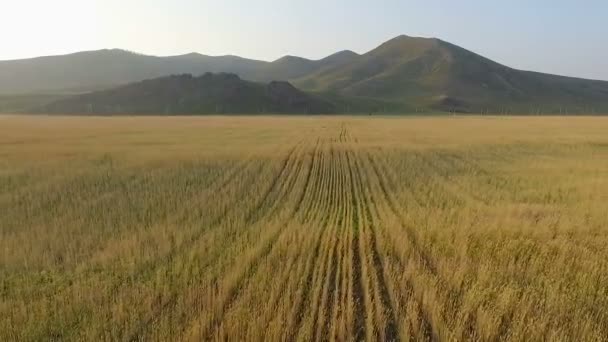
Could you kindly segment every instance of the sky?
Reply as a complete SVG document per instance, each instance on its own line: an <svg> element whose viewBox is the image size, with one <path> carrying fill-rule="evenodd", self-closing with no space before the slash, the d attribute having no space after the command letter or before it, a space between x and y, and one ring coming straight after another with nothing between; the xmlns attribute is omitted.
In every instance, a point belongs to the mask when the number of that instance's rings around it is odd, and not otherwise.
<svg viewBox="0 0 608 342"><path fill-rule="evenodd" d="M436 37L463 47L511 67L571 76L608 80L608 0L592 0L370 0L2 0L0 27L1 42L0 60L24 58L106 48L119 48L146 54L165 56L196 52L211 55L233 55L271 61L285 55L293 55L315 59L346 49L361 53L369 51L389 39L402 34L425 37Z"/></svg>

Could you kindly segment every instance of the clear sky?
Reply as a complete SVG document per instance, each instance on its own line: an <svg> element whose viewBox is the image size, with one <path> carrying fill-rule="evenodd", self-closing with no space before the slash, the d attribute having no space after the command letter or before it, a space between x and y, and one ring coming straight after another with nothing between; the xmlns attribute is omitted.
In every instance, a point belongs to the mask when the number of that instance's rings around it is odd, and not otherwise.
<svg viewBox="0 0 608 342"><path fill-rule="evenodd" d="M43 0L2 0L0 26L1 41L0 60L23 58L105 48L121 48L152 55L175 55L194 51L212 55L232 54L255 59L273 60L287 54L317 59L340 50L348 49L362 53L399 34L440 38L471 50L504 64L521 69L608 80L608 1L603 0L378 0Z"/></svg>

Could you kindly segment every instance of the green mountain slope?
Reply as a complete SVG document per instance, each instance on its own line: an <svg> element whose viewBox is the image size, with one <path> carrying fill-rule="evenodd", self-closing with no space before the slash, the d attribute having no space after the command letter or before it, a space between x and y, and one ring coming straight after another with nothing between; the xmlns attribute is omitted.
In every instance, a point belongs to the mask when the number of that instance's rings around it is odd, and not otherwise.
<svg viewBox="0 0 608 342"><path fill-rule="evenodd" d="M218 74L207 73L197 78L188 74L171 76L147 80L112 89L72 96L37 108L32 112L50 114L83 114L114 115L163 114L167 115L190 114L247 114L270 113L303 114L323 114L335 112L335 107L329 102L315 96L300 91L287 82L274 81L268 84L264 84L241 80L237 75L224 73Z"/></svg>
<svg viewBox="0 0 608 342"><path fill-rule="evenodd" d="M506 113L540 112L549 113L608 111L608 82L587 80L543 74L512 69L442 40L400 36L361 56L355 62L311 74L294 81L296 85L303 89L321 92L330 92L346 96L362 97L384 100L406 108L436 109L445 111Z"/></svg>

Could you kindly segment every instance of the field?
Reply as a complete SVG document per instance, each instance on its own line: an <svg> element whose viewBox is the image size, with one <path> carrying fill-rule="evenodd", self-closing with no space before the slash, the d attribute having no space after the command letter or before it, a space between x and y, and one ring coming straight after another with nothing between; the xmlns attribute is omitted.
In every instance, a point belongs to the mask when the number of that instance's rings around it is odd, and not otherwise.
<svg viewBox="0 0 608 342"><path fill-rule="evenodd" d="M361 340L606 341L608 329L608 119L597 117L421 117L399 118L340 117L206 117L88 118L0 116L0 341L15 340Z"/></svg>

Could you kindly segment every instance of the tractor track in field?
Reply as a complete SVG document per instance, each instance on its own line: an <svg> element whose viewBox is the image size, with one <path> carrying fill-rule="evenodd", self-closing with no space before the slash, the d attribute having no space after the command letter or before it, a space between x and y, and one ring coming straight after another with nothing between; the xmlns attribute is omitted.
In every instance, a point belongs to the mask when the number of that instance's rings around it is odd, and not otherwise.
<svg viewBox="0 0 608 342"><path fill-rule="evenodd" d="M355 332L354 336L357 341L365 339L368 333L367 320L369 319L367 314L368 310L366 302L367 302L363 276L363 266L360 235L362 229L361 214L359 208L360 201L356 188L355 173L351 165L349 156L347 153L348 169L350 180L350 185L352 205L353 210L352 215L353 231L354 229L353 238L353 282L354 286L353 291L354 311L354 326Z"/></svg>
<svg viewBox="0 0 608 342"><path fill-rule="evenodd" d="M331 309L330 320L327 321L323 331L322 336L329 337L330 340L334 339L339 340L349 338L348 332L352 329L348 322L348 313L351 293L350 286L352 278L350 266L352 262L351 256L352 230L351 222L349 222L350 214L349 197L351 193L348 188L350 185L349 173L345 172L340 172L342 186L340 194L341 199L340 204L341 211L340 218L338 225L341 226L340 239L340 243L338 249L338 260L336 277L334 285ZM344 129L341 130L339 141L342 153L339 154L340 170L345 170L347 161L343 152L344 146Z"/></svg>
<svg viewBox="0 0 608 342"><path fill-rule="evenodd" d="M316 272L317 268L315 267L320 257L320 249L329 233L329 226L332 215L320 215L322 211L318 210L325 201L320 195L323 194L323 188L329 185L327 177L323 177L326 164L326 159L322 150L322 146L319 146L313 159L316 163L315 173L313 185L310 197L311 199L307 209L303 214L302 223L307 223L306 219L311 215L318 216L322 223L318 226L320 231L316 240L313 244L314 248L313 252L307 261L304 273L304 284L300 296L298 296L299 301L295 305L295 309L288 324L287 335L285 340L291 341L295 340L299 332L306 313L306 304L313 286L313 281L317 274ZM310 218L308 222L317 221Z"/></svg>
<svg viewBox="0 0 608 342"><path fill-rule="evenodd" d="M315 170L317 154L320 147L320 141L318 138L311 154L311 160L308 169L303 189L295 204L295 210L291 216L290 221L296 217L300 213L304 212L306 216L306 210L302 210L302 206L307 195L311 193L310 190L312 176ZM290 278L291 271L294 267L295 261L290 264L290 266L287 275L281 282L278 292L283 294ZM270 312L275 312L278 305L281 299L281 295L275 296L274 300L269 304ZM268 331L269 325L271 322L270 318L266 323L264 331ZM302 250L298 249L298 258L303 252Z"/></svg>
<svg viewBox="0 0 608 342"><path fill-rule="evenodd" d="M386 324L380 332L381 336L375 336L384 340L389 340L396 341L400 339L395 310L392 304L393 298L392 294L387 283L385 269L378 250L378 244L376 236L373 211L377 211L377 205L369 179L364 182L362 172L365 172L362 163L359 159L357 153L351 150L352 168L356 170L357 174L356 178L358 183L358 187L364 202L362 207L364 219L369 237L370 255L371 260L369 261L372 272L372 277L376 279L373 285L377 298L379 309L385 317ZM424 312L420 312L420 317L423 319L421 323L423 333L421 337L425 340L439 340L436 335L434 339L431 335L432 329L432 320ZM382 191L386 197L388 203L388 189L383 185ZM408 299L416 301L419 308L421 307L421 303L411 295ZM420 336L411 335L410 339L418 339ZM398 215L396 208L391 208L395 215ZM406 285L409 289L413 285L408 281ZM375 170L372 170L372 176ZM375 176L380 177L376 173ZM403 266L399 269L404 269ZM388 204L394 204L390 202Z"/></svg>
<svg viewBox="0 0 608 342"><path fill-rule="evenodd" d="M398 209L398 205L389 192L384 179L379 171L378 166L373 158L369 155L368 155L371 166L380 187L383 198L388 207L391 211L393 215L399 219L399 222L405 232L415 254L418 258L420 260L421 266L432 274L438 276L437 269L433 260L430 256L423 251L418 240L417 234L411 226L406 224ZM404 264L400 268L405 269Z"/></svg>
<svg viewBox="0 0 608 342"><path fill-rule="evenodd" d="M378 305L377 309L384 318L385 324L383 327L378 327L381 339L387 341L395 341L399 340L399 335L397 327L397 321L394 307L392 306L390 292L386 282L384 267L378 249L376 238L376 229L372 214L373 203L372 192L368 190L370 186L364 180L362 172L364 172L358 160L356 153L351 150L347 151L350 155L349 162L356 172L358 187L360 194L363 199L363 205L362 203L365 231L369 238L368 243L371 260L368 261L372 274L372 278L377 281L372 280L373 286L378 297L376 301Z"/></svg>
<svg viewBox="0 0 608 342"><path fill-rule="evenodd" d="M419 265L438 281L438 285L449 293L458 293L457 289L453 288L443 275L440 273L431 256L427 254L420 245L416 233L411 226L407 224L399 212L397 203L392 197L387 189L386 181L379 171L379 166L372 156L368 154L368 160L372 169L383 196L387 207L388 207L398 220L402 228L405 232L412 247L414 254L419 261ZM440 317L433 317L433 320L425 310L421 313L427 322L427 328L433 334L429 334L428 338L434 340L440 340L438 333L437 327L441 326L445 326L444 320ZM395 258L398 269L405 269L404 261L399 258ZM416 287L411 281L408 286L413 292ZM460 305L458 300L454 304L456 308ZM419 303L421 308L424 308L423 303ZM439 322L432 322L435 320L439 320Z"/></svg>
<svg viewBox="0 0 608 342"><path fill-rule="evenodd" d="M164 303L149 317L139 324L134 333L130 334L129 340L137 340L144 335L148 327L164 315L163 314L176 305L178 297L178 294L173 294L171 298ZM287 156L282 163L282 164L279 174L274 179L271 185L275 187L279 184L277 179L284 177L285 170L295 151L298 145L296 145L289 151ZM189 243L173 250L185 253L190 250L199 239L207 230L201 230L194 239L188 241ZM226 208L214 223L211 227L219 225L223 219L229 213L231 206L227 206ZM239 173L235 173L223 184L222 188L228 185ZM271 187L265 194L262 201L268 200L269 194L272 190ZM208 264L214 260L210 259L205 262ZM254 208L258 208L264 204L260 204ZM251 222L248 224L253 224L256 222ZM292 184L292 181L287 183Z"/></svg>
<svg viewBox="0 0 608 342"><path fill-rule="evenodd" d="M295 340L299 334L307 333L302 330L304 321L307 316L312 320L309 327L311 336L314 335L317 339L326 338L327 328L325 314L334 308L325 306L334 302L335 295L334 291L337 271L334 260L338 257L339 251L335 246L343 219L340 214L344 210L338 205L345 195L338 192L344 189L345 176L340 174L340 168L336 167L335 150L330 140L329 151L320 159L328 161L321 168L320 177L322 178L318 194L321 198L315 207L320 213L325 212L324 208L330 209L325 216L325 223L321 225L322 229L320 239L313 255L314 261L309 264L304 280L304 287L293 316L293 322L287 332L286 340ZM312 299L312 303L308 308L304 305ZM320 324L322 318L324 323Z"/></svg>
<svg viewBox="0 0 608 342"><path fill-rule="evenodd" d="M329 191L325 193L325 206L331 208L328 226L325 228L328 232L322 245L323 251L320 262L313 277L313 284L318 285L313 288L312 307L310 307L311 325L307 328L310 330L303 333L309 333L312 337L318 329L319 320L322 319L324 307L327 299L329 284L329 279L334 269L333 260L335 252L335 243L337 236L339 218L339 208L336 204L337 200L337 192L339 191L338 174L339 170L335 166L335 161L334 156L335 152L333 144L329 144L329 155L327 167L324 171L323 177L327 179Z"/></svg>
<svg viewBox="0 0 608 342"><path fill-rule="evenodd" d="M377 163L370 154L368 156L369 160L376 177L378 180L384 200L392 212L400 221L400 223L404 229L413 248L416 254L418 254L422 262L424 267L428 269L432 274L437 274L437 268L432 258L427 254L423 250L420 246L420 242L418 240L417 234L411 226L405 223L403 217L398 209L398 205L389 192L388 187L384 178L381 174Z"/></svg>
<svg viewBox="0 0 608 342"><path fill-rule="evenodd" d="M289 151L283 162L279 172L265 192L261 200L250 213L246 215L246 225L251 226L260 223L262 219L267 218L272 215L281 201L292 192L293 188L302 172L302 160L294 153L301 144L301 141ZM246 280L256 272L260 263L272 250L276 242L285 230L287 222L277 223L277 229L269 236L267 240L259 243L253 247L254 251L251 261L244 267L245 273L238 275L235 282L228 291L228 295L219 309L220 315L216 317L203 334L207 340L212 337L213 332L222 320L224 316L234 302L238 297L241 288L247 284ZM269 211L260 216L258 215L254 216L251 212L258 211L265 207L264 202L269 209ZM274 196L270 195L275 192L279 192Z"/></svg>
<svg viewBox="0 0 608 342"><path fill-rule="evenodd" d="M335 248L335 243L331 243L330 244L328 239L326 244L331 247L324 256L326 265L323 270L324 276L318 272L312 277L313 281L306 282L303 299L300 303L305 303L304 298L308 297L307 293L315 279L319 282L323 282L319 300L322 302L317 302L319 313L324 312L327 301L332 302L333 293L329 290L330 284L334 283L336 275L335 263L333 262L337 256L337 251ZM333 214L327 215L325 224L327 233L326 238L335 240L337 235L331 232L340 224L337 224L340 219L339 211L336 205L337 201L337 195L333 196L326 196L324 203L336 209ZM339 182L339 168L330 166L330 177L321 177L329 184L326 184L329 188L334 190L343 188ZM300 212L302 200L305 194L303 191L297 201L298 205L288 221L295 218L296 214ZM299 326L303 317L303 314L299 308L296 312L296 317L295 326ZM309 274L317 263L316 260L319 256L318 253L314 253L315 262L311 263L311 267L307 273ZM307 190L310 183L310 172L307 176L305 191ZM323 315L319 314L313 324L313 327L317 326L317 320ZM293 330L292 339L300 329L298 328ZM316 160L317 153L313 151L313 159ZM312 211L312 206L303 213L306 217L306 211ZM329 157L330 165L336 165L332 164L333 158ZM333 156L333 151L331 148L329 155ZM330 194L335 194L337 191L330 191ZM324 189L320 189L319 189L322 194ZM332 220L334 225L329 225ZM320 175L325 175L325 173L320 173ZM309 224L314 222L308 221ZM311 170L313 166L311 162ZM317 183L322 184L323 182Z"/></svg>
<svg viewBox="0 0 608 342"><path fill-rule="evenodd" d="M336 224L338 233L334 236L334 243L332 244L333 254L331 259L331 267L329 271L329 277L326 281L325 288L325 300L316 322L317 330L317 341L329 336L332 322L326 319L323 323L323 318L331 317L334 310L337 307L336 300L339 295L339 285L342 280L339 276L340 268L340 260L344 259L340 251L340 247L344 242L344 233L347 228L344 224L344 217L346 210L344 203L347 196L346 190L346 179L343 171L342 159L337 151L334 165L338 165L334 169L336 170L337 184L338 191L335 192L336 200L337 220ZM319 323L320 319L322 323Z"/></svg>
<svg viewBox="0 0 608 342"><path fill-rule="evenodd" d="M311 176L315 166L316 151L319 144L318 140L311 156L311 161L307 170L304 183L302 190L298 196L289 216L281 226L283 227L273 239L267 245L268 249L261 256L256 258L253 263L246 268L250 271L241 280L239 287L234 290L235 296L232 296L221 311L222 315L218 318L218 322L223 320L224 315L230 311L230 307L234 305L239 297L238 294L243 287L253 285L245 281L256 274L260 261L266 257L270 257L276 243L280 238L284 232L288 224L294 220L297 215L303 212L302 204L307 194L309 194L309 189L311 185ZM294 171L290 171L289 174L295 174L291 179L290 184L276 200L273 200L273 204L277 204L283 201L287 196L293 192L294 186L301 172L301 167L306 158L306 154L303 158L297 158L297 165ZM294 266L295 261L289 264L286 277L284 276L279 287L278 292L283 293L284 289L288 282L289 278L288 276ZM268 305L270 307L276 307L281 299L281 295L275 297ZM272 211L263 216L268 217ZM271 197L266 195L265 200ZM301 251L297 253L298 256L303 252ZM270 324L269 320L265 323ZM210 336L205 337L210 338Z"/></svg>
<svg viewBox="0 0 608 342"><path fill-rule="evenodd" d="M293 159L295 153L297 149L303 142L300 142L290 150L285 158L282 163L281 168L277 176L273 180L270 185L265 192L262 199L255 208L248 213L245 219L246 224L250 225L258 221L264 217L264 212L262 212L262 209L271 196L273 192L276 188L282 188L279 182L282 178L287 177L289 178L289 174L285 175L287 173L289 173L288 167L290 163L298 163L301 165L302 161L297 158ZM270 200L274 205L278 202L274 202ZM283 196L287 195L283 192ZM271 210L273 207L271 205Z"/></svg>

